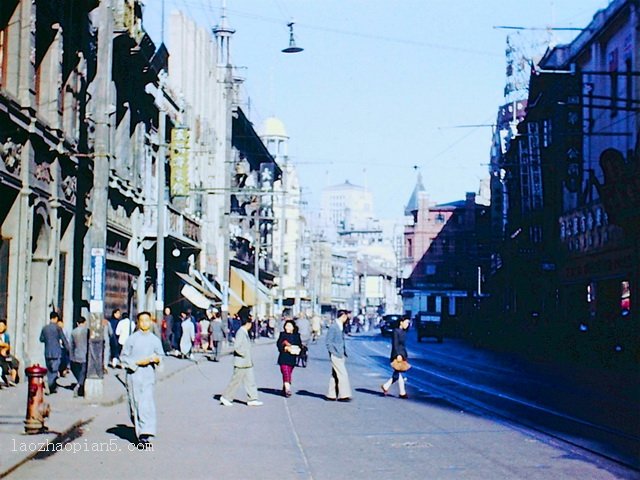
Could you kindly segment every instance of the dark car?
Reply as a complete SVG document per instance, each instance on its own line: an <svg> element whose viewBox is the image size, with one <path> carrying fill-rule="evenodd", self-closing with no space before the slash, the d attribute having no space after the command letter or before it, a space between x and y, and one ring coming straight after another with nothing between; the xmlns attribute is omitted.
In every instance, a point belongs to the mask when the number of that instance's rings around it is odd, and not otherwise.
<svg viewBox="0 0 640 480"><path fill-rule="evenodd" d="M441 316L437 314L425 312L420 312L415 316L414 323L418 342L421 342L423 338L434 337L438 343L443 343L443 334L441 322Z"/></svg>
<svg viewBox="0 0 640 480"><path fill-rule="evenodd" d="M402 317L401 315L395 315L392 314L388 315L384 315L381 320L379 325L382 336L391 336L395 328L398 328L400 321Z"/></svg>

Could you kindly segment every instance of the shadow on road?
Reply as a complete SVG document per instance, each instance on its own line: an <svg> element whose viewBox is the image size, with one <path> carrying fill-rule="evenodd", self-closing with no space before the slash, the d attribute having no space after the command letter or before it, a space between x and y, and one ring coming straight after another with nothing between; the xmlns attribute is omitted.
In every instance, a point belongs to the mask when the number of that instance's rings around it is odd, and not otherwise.
<svg viewBox="0 0 640 480"><path fill-rule="evenodd" d="M322 400L325 400L325 395L323 394L316 393L305 390L298 390L296 393L297 395L315 398Z"/></svg>
<svg viewBox="0 0 640 480"><path fill-rule="evenodd" d="M258 388L259 392L271 395L283 397L282 391L281 389L267 388Z"/></svg>
<svg viewBox="0 0 640 480"><path fill-rule="evenodd" d="M376 391L364 388L356 388L355 390L360 393L368 394L371 395L379 397L384 397L385 395L380 391Z"/></svg>
<svg viewBox="0 0 640 480"><path fill-rule="evenodd" d="M137 438L135 433L135 429L133 427L121 424L118 424L117 426L107 429L106 432L114 435L133 444L137 444Z"/></svg>

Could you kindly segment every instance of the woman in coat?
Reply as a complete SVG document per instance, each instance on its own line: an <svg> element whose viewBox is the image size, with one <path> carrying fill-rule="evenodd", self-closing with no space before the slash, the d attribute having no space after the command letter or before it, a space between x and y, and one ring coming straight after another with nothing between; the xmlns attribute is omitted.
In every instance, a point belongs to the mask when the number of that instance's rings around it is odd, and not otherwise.
<svg viewBox="0 0 640 480"><path fill-rule="evenodd" d="M297 361L297 356L301 353L302 343L296 324L291 320L288 320L284 323L282 332L281 332L277 341L277 347L279 352L278 361L283 380L283 395L287 397L291 396L292 373Z"/></svg>
<svg viewBox="0 0 640 480"><path fill-rule="evenodd" d="M405 317L400 320L398 328L393 329L392 349L390 357L390 362L397 360L408 360L408 354L406 348L406 333L410 324L410 319ZM400 398L407 399L408 397L405 387L405 381L401 372L394 369L392 377L380 386L384 395L387 395L392 384L396 382L398 383Z"/></svg>

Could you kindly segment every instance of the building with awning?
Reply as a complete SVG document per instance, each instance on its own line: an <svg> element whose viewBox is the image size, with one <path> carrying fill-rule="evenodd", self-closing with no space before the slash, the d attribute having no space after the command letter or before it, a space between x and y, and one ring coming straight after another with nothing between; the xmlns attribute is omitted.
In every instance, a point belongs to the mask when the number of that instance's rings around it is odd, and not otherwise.
<svg viewBox="0 0 640 480"><path fill-rule="evenodd" d="M260 306L258 314L263 314L271 308L272 301L270 289L252 274L237 267L231 266L230 275L230 289L241 297L242 304L238 302L238 299L230 295L230 313L236 313L242 305L250 306Z"/></svg>

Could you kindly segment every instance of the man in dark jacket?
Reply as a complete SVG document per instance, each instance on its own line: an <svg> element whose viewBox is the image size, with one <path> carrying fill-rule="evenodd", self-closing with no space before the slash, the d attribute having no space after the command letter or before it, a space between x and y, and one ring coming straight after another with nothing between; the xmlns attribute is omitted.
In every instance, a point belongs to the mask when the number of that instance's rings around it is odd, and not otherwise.
<svg viewBox="0 0 640 480"><path fill-rule="evenodd" d="M57 388L57 380L63 346L69 351L69 345L66 337L62 329L58 324L59 316L57 312L50 312L50 323L42 328L40 336L40 341L44 343L45 353L45 359L47 370L47 376L49 393L55 393Z"/></svg>
<svg viewBox="0 0 640 480"><path fill-rule="evenodd" d="M84 396L84 386L86 377L87 365L87 358L89 331L84 317L80 317L76 328L71 333L71 347L70 352L71 370L77 381L77 396Z"/></svg>

